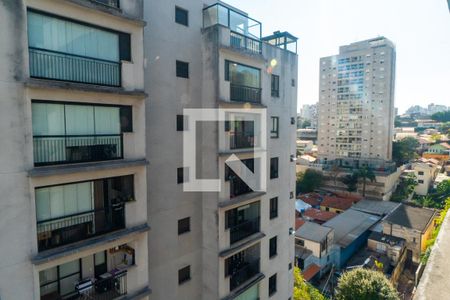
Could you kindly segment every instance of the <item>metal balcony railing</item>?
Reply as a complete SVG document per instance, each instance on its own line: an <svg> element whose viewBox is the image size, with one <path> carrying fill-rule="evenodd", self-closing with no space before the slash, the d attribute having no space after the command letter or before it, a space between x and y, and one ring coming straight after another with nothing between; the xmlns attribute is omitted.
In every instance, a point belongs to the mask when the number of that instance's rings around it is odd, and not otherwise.
<svg viewBox="0 0 450 300"><path fill-rule="evenodd" d="M236 243L237 242L251 235L260 231L260 217L255 217L257 218L250 219L230 228L230 244Z"/></svg>
<svg viewBox="0 0 450 300"><path fill-rule="evenodd" d="M94 0L92 1L97 2L105 5L108 6L116 8L120 8L120 4L119 0Z"/></svg>
<svg viewBox="0 0 450 300"><path fill-rule="evenodd" d="M30 76L37 78L84 83L117 87L121 85L121 67L119 62L93 58L84 56L44 49L29 47Z"/></svg>
<svg viewBox="0 0 450 300"><path fill-rule="evenodd" d="M123 138L122 134L104 134L100 135L44 135L46 136L37 135L33 136L33 142L34 162L36 166L69 163L74 163L121 159L123 158Z"/></svg>
<svg viewBox="0 0 450 300"><path fill-rule="evenodd" d="M250 262L243 262L236 266L234 271L231 272L230 283L230 291L232 291L260 272L260 261L261 260L257 259Z"/></svg>
<svg viewBox="0 0 450 300"><path fill-rule="evenodd" d="M109 208L89 211L54 218L37 222L38 251L42 251L79 241L102 234L125 228L125 207L123 203L118 203Z"/></svg>
<svg viewBox="0 0 450 300"><path fill-rule="evenodd" d="M231 82L230 87L230 100L234 101L245 102L257 103L261 103L261 88L258 88L240 85L232 84Z"/></svg>
<svg viewBox="0 0 450 300"><path fill-rule="evenodd" d="M83 280L76 284L77 295L72 298L77 299L82 299L105 300L112 300L127 294L127 271L125 270L115 274L108 273L101 275L105 278L97 279L94 281L91 279Z"/></svg>
<svg viewBox="0 0 450 300"><path fill-rule="evenodd" d="M255 54L258 54L262 52L262 43L261 41L239 33L232 31L230 31L230 46L237 49L243 49Z"/></svg>
<svg viewBox="0 0 450 300"><path fill-rule="evenodd" d="M255 136L252 134L240 133L232 132L230 138L230 149L232 149L253 148L255 145Z"/></svg>

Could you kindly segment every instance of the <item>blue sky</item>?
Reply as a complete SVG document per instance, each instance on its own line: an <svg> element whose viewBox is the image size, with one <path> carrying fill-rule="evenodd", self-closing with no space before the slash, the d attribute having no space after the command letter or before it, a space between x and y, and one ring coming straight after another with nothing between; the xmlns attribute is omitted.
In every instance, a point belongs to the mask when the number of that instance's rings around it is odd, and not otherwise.
<svg viewBox="0 0 450 300"><path fill-rule="evenodd" d="M299 106L318 101L319 57L337 54L339 46L353 42L383 35L395 42L397 50L397 65L395 105L402 112L413 104L426 105L431 102L450 105L450 15L447 0L249 0L224 0L229 4L247 12L249 16L262 22L263 35L270 35L274 30L288 31L299 38Z"/></svg>

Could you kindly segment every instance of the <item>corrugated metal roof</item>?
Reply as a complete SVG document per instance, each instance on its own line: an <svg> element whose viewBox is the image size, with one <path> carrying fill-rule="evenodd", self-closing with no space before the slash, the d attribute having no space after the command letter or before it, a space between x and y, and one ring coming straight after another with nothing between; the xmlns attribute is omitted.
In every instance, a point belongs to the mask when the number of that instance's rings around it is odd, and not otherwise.
<svg viewBox="0 0 450 300"><path fill-rule="evenodd" d="M383 216L388 214L395 210L400 204L400 203L393 202L389 201L381 201L369 200L363 199L357 203L352 206L352 209L380 216Z"/></svg>
<svg viewBox="0 0 450 300"><path fill-rule="evenodd" d="M339 245L343 247L347 247L350 244L357 238L360 236L381 219L381 217L362 212L354 209L350 208L329 221L323 224L323 226L329 227L334 229L334 243Z"/></svg>
<svg viewBox="0 0 450 300"><path fill-rule="evenodd" d="M307 221L296 231L295 235L299 238L312 241L319 242L323 241L327 237L328 233L333 229L311 222Z"/></svg>

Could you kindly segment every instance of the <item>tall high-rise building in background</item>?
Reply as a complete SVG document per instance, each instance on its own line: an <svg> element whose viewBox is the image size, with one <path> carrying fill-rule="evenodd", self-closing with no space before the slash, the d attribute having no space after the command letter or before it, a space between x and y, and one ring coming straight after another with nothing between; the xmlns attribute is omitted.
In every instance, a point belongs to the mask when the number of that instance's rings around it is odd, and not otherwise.
<svg viewBox="0 0 450 300"><path fill-rule="evenodd" d="M391 159L394 121L395 62L396 58L395 45L385 37L379 37L373 39L357 42L340 47L339 54L320 59L320 70L318 154L322 163L357 167L364 164L376 167Z"/></svg>
<svg viewBox="0 0 450 300"><path fill-rule="evenodd" d="M240 10L211 1L75 0L18 0L0 2L0 24L3 40L0 50L0 113L2 126L0 156L0 298L8 300L95 299L269 299L289 299L293 288L294 242L295 144L297 89L297 39L285 31L262 38L262 25ZM233 154L240 158L247 170L266 175L267 188L259 191L224 163ZM187 108L226 109L227 122L194 122L183 111ZM220 192L184 191L182 186L196 178L220 180ZM183 135L190 131L196 133L196 160L183 160Z"/></svg>
<svg viewBox="0 0 450 300"><path fill-rule="evenodd" d="M294 222L295 164L290 157L295 154L295 124L297 93L297 69L296 38L285 32L276 32L266 39L261 36L261 23L249 17L246 13L222 3L196 0L182 1L154 1L144 8L146 57L145 82L148 99L146 116L147 124L147 157L150 163L148 171L148 207L151 232L149 242L149 275L152 288L152 299L267 299L271 296L276 299L289 299L293 287L292 270L294 263L294 253L292 229ZM232 121L223 123L197 122L200 133L192 143L197 143L197 161L183 161L183 135L188 130L193 130L183 110L188 108L206 108L227 109ZM254 148L267 151L267 192L252 191L248 185L226 167L225 162L231 154L237 155L253 171L261 162L254 152ZM183 192L183 184L195 178L219 179L222 188L219 193ZM266 108L267 130L263 136L259 125L245 120L255 108ZM196 166L197 174L191 172Z"/></svg>
<svg viewBox="0 0 450 300"><path fill-rule="evenodd" d="M310 126L305 126L308 127L313 128L317 128L318 122L318 113L317 108L318 110L318 105L316 104L305 104L301 107L299 117L302 122L308 121L310 124Z"/></svg>

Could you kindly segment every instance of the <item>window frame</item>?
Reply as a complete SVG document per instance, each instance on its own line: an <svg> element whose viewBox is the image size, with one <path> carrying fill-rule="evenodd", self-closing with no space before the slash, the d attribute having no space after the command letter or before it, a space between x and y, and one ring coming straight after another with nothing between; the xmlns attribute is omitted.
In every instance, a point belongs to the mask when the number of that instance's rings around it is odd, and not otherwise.
<svg viewBox="0 0 450 300"><path fill-rule="evenodd" d="M280 77L279 75L271 74L271 96L277 98L281 97L280 96Z"/></svg>
<svg viewBox="0 0 450 300"><path fill-rule="evenodd" d="M175 6L175 23L189 27L189 12L188 10L178 6ZM177 14L178 12L183 13L185 13L185 16L182 16L185 17L185 22L182 21L184 21L183 18L180 19L178 14Z"/></svg>
<svg viewBox="0 0 450 300"><path fill-rule="evenodd" d="M185 283L191 280L191 274L190 265L188 265L180 269L178 269L178 285L184 284Z"/></svg>
<svg viewBox="0 0 450 300"><path fill-rule="evenodd" d="M268 291L269 297L273 296L277 291L277 273L276 273L269 277L268 282L269 280L268 287Z"/></svg>
<svg viewBox="0 0 450 300"><path fill-rule="evenodd" d="M278 197L274 197L270 199L269 208L269 216L270 220L271 220L278 217Z"/></svg>
<svg viewBox="0 0 450 300"><path fill-rule="evenodd" d="M189 62L182 61L180 60L176 60L176 77L181 78L189 79Z"/></svg>
<svg viewBox="0 0 450 300"><path fill-rule="evenodd" d="M279 117L277 116L271 116L271 123L270 138L279 138Z"/></svg>
<svg viewBox="0 0 450 300"><path fill-rule="evenodd" d="M189 167L181 167L177 168L177 184L182 184L189 181Z"/></svg>
<svg viewBox="0 0 450 300"><path fill-rule="evenodd" d="M275 179L279 178L279 157L274 157L270 158L270 179ZM276 162L276 168L275 170L275 166L274 162Z"/></svg>
<svg viewBox="0 0 450 300"><path fill-rule="evenodd" d="M191 230L190 217L186 217L184 218L178 219L178 235L183 235L181 234L189 233Z"/></svg>
<svg viewBox="0 0 450 300"><path fill-rule="evenodd" d="M269 259L271 259L276 256L277 256L277 236L275 236L269 239Z"/></svg>

